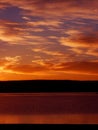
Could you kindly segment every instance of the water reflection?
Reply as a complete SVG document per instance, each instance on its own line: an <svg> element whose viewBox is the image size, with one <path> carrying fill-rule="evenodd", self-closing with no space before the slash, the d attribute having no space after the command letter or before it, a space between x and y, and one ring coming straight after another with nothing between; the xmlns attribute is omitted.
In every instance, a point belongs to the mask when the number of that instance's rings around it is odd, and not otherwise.
<svg viewBox="0 0 98 130"><path fill-rule="evenodd" d="M61 115L57 114L53 114L51 115L0 115L0 124L22 124L20 123L25 124L43 124L47 123L45 124L51 124L49 123L54 124L98 124L98 114L59 114Z"/></svg>

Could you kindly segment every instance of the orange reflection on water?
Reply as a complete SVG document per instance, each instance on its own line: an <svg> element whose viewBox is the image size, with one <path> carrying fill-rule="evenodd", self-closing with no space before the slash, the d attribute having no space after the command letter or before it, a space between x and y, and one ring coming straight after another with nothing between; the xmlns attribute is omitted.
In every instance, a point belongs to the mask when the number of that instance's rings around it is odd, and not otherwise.
<svg viewBox="0 0 98 130"><path fill-rule="evenodd" d="M98 114L59 114L61 115L57 114L51 114L53 115L49 114L51 115L0 115L0 124L22 124L20 123L25 124L98 124Z"/></svg>

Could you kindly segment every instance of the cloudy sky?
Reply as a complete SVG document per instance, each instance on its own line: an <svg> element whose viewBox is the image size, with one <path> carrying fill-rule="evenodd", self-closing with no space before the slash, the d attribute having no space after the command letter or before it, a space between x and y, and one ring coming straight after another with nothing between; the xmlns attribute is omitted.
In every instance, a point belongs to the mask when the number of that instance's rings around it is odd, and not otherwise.
<svg viewBox="0 0 98 130"><path fill-rule="evenodd" d="M17 80L40 79L59 79L80 80L98 80L98 0L19 0L0 0L0 80Z"/></svg>

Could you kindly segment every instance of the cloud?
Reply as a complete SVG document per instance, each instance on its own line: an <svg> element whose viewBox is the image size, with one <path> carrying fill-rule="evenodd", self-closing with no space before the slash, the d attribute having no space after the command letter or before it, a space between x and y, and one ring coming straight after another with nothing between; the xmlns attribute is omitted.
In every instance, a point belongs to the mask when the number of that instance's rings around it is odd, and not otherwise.
<svg viewBox="0 0 98 130"><path fill-rule="evenodd" d="M98 48L93 48L95 49L91 49L87 51L88 56L89 55L92 55L98 57Z"/></svg>
<svg viewBox="0 0 98 130"><path fill-rule="evenodd" d="M35 32L43 32L45 30L41 28L34 28L30 31Z"/></svg>
<svg viewBox="0 0 98 130"><path fill-rule="evenodd" d="M32 74L36 72L48 70L47 65L49 68L48 64L40 61L35 60L37 61L35 63L33 60L32 64L20 64L21 57L20 56L17 56L13 57L5 57L0 59L0 68L1 72L13 73L22 74Z"/></svg>
<svg viewBox="0 0 98 130"><path fill-rule="evenodd" d="M72 34L68 37L61 37L60 41L62 45L73 47L98 47L98 43L97 45L98 41L98 32L93 32L89 33L89 31L87 34L83 33Z"/></svg>
<svg viewBox="0 0 98 130"><path fill-rule="evenodd" d="M98 0L21 0L23 1L15 0L0 0L0 10L1 8L0 14L2 14L0 17L0 32L0 44L8 44L1 47L6 49L5 53L0 56L5 58L0 58L0 71L9 74L13 73L23 75L30 77L29 75L35 75L36 78L38 75L45 75L50 77L48 78L55 77L67 77L66 74L73 75L98 75L97 68L98 50L98 31L97 27L98 15ZM22 57L23 64L18 57L8 57L7 55L14 55L14 49L18 56L18 52ZM18 22L14 22L10 15L10 10L12 10L15 15ZM3 14L8 17L3 19ZM13 47L13 52L8 53ZM19 10L19 14L13 11ZM27 60L26 55L29 55ZM87 60L89 62L83 62ZM20 16L17 18L18 14Z"/></svg>
<svg viewBox="0 0 98 130"><path fill-rule="evenodd" d="M0 25L1 23L0 28L0 40L8 43L9 44L21 44L19 45L26 44L41 44L41 43L43 44L47 42L48 44L48 39L46 39L46 38L42 36L32 35L32 32L41 32L44 30L40 28L32 28L32 30L30 26L30 28L25 24L27 23L22 24L22 23L15 22L4 20L0 20Z"/></svg>
<svg viewBox="0 0 98 130"><path fill-rule="evenodd" d="M1 22L1 25L2 25L0 29L1 30L0 35L0 39L11 44L33 44L33 37L31 40L32 34L33 36L32 32L42 32L43 30L46 31L46 30L41 28L41 26L50 28L55 27L59 27L59 29L64 22L64 19L69 18L69 21L76 18L78 16L81 18L87 18L86 14L87 16L88 14L91 18L91 19L96 15L98 11L97 10L98 4L97 0L90 1L88 0L85 3L85 0L79 1L81 0L66 0L60 1L62 0L55 0L55 2L50 0L49 1L41 0L31 0L29 1L25 0L21 1L9 0L1 0L0 2L1 4L5 4L9 7L13 6L17 7L22 10L21 11L22 19L23 17L26 21L20 24L21 23L15 23L11 22L9 23L8 21L5 23ZM81 45L76 42L80 42L82 47L83 43L82 42L86 42L86 41L89 37L90 36L86 36L84 39L84 41L83 40L83 36L79 36L81 37L77 39L79 41L75 41L76 37L71 37L70 39L62 37L60 41L61 43L65 45L66 44L65 42L67 41L69 45L78 46L80 46ZM26 15L37 16L43 20L34 21L28 16ZM93 40L95 38L94 36L89 40ZM58 29L59 33L62 33L62 31ZM61 19L55 18L57 17L62 17ZM74 40L76 43L75 45L73 42ZM40 41L42 44L43 40ZM30 39L28 38L29 36L30 38ZM46 40L44 41L45 43L46 41ZM35 43L37 43L36 40ZM87 39L86 38L87 37L88 37ZM48 17L50 18L47 18ZM76 21L77 23L77 20ZM2 24L3 23L3 26ZM35 28L36 27L38 28Z"/></svg>
<svg viewBox="0 0 98 130"><path fill-rule="evenodd" d="M42 71L40 72L42 72L46 70L46 68L42 66L38 66L28 65L10 65L6 67L5 70L11 70L11 72L21 74L29 74L33 75L34 73Z"/></svg>
<svg viewBox="0 0 98 130"><path fill-rule="evenodd" d="M45 48L36 48L31 50L35 52L40 52L48 55L57 56L63 56L64 54L60 52L55 50L51 51L52 50L48 50Z"/></svg>
<svg viewBox="0 0 98 130"><path fill-rule="evenodd" d="M97 70L98 66L98 62L68 62L66 63L61 63L56 66L55 67L54 69L58 71L61 71L69 73L83 74L86 75L84 74L89 75L98 75L98 68Z"/></svg>
<svg viewBox="0 0 98 130"><path fill-rule="evenodd" d="M7 5L6 3L0 3L0 9L4 9L8 6Z"/></svg>
<svg viewBox="0 0 98 130"><path fill-rule="evenodd" d="M98 58L98 52L97 54L98 50L98 31L93 30L92 26L89 30L89 28L82 29L84 30L77 29L73 29L69 28L69 29L65 31L65 35L67 36L59 38L59 40L58 40L60 44L61 45L62 45L69 48L68 50L72 51L73 53L74 60L72 61L90 61L97 60Z"/></svg>
<svg viewBox="0 0 98 130"><path fill-rule="evenodd" d="M80 0L65 0L67 1L63 0L62 1L60 0L51 1L39 0L35 0L37 1L33 1L27 2L27 5L24 5L23 8L31 11L31 15L36 15L46 17L54 17L67 16L71 15L72 18L72 16L77 17L79 17L92 18L90 17L94 18L98 18L97 16L98 10L97 11L98 5L98 4L97 0L85 0L87 1L83 0L82 1ZM31 6L35 7L33 8L33 10Z"/></svg>
<svg viewBox="0 0 98 130"><path fill-rule="evenodd" d="M15 56L17 57L6 57L0 60L0 64L2 71L7 72L13 73L24 74L30 74L30 75L38 73L43 74L44 72L47 76L48 71L49 73L51 72L55 74L56 72L60 72L72 74L77 74L81 75L79 74L90 75L98 75L98 63L97 61L93 62L82 62L84 61L78 62L69 62L53 63L52 61L52 63L48 61L40 60L36 60L34 61L33 59L32 64L20 64L20 56Z"/></svg>
<svg viewBox="0 0 98 130"><path fill-rule="evenodd" d="M21 57L20 56L16 56L14 57L5 57L0 59L0 63L1 67L2 65L6 66L12 64L17 64Z"/></svg>
<svg viewBox="0 0 98 130"><path fill-rule="evenodd" d="M17 56L13 57L5 57L0 59L0 71L3 72L5 71L6 73L5 69L7 66L12 65L18 64L19 61L21 57L20 56Z"/></svg>
<svg viewBox="0 0 98 130"><path fill-rule="evenodd" d="M18 7L24 10L24 14L27 15L39 16L48 17L54 17L67 16L65 15L70 16L70 15L73 16L80 17L91 18L95 18L93 19L97 18L98 19L97 13L98 13L97 7L98 9L98 4L97 0L85 0L87 1L83 0L82 1L80 0L54 0L56 1L51 0L47 1L48 0L28 0L30 1L24 0L20 1L12 0L2 0L0 1L1 5L3 3L10 4L10 5Z"/></svg>
<svg viewBox="0 0 98 130"><path fill-rule="evenodd" d="M24 30L21 24L14 22L4 20L0 20L0 40L1 40L5 42L7 42L13 44L16 42L22 41L23 40L23 36L21 35L24 35L23 30Z"/></svg>
<svg viewBox="0 0 98 130"><path fill-rule="evenodd" d="M69 78L72 79L86 80L87 79L98 79L98 61L88 62L64 62L54 63L49 61L39 60L33 60L31 64L20 64L21 57L19 56L15 56L17 57L7 57L0 59L0 76L2 73L2 79L6 79L3 77L7 77L7 79L13 79L12 77L14 77L14 79L69 79Z"/></svg>
<svg viewBox="0 0 98 130"><path fill-rule="evenodd" d="M59 25L63 23L62 22L55 20L42 20L44 21L39 21L33 22L29 21L31 22L27 22L27 25L36 27L37 26L48 26L49 27L50 26L57 27L61 26Z"/></svg>
<svg viewBox="0 0 98 130"><path fill-rule="evenodd" d="M58 44L49 44L48 46L46 45L41 46L37 47L39 46L34 47L31 49L33 53L37 56L41 56L37 58L36 56L36 59L47 61L56 64L54 63L64 62L62 61L70 62L75 60L76 58L76 53L72 51L72 50L65 47L63 47Z"/></svg>

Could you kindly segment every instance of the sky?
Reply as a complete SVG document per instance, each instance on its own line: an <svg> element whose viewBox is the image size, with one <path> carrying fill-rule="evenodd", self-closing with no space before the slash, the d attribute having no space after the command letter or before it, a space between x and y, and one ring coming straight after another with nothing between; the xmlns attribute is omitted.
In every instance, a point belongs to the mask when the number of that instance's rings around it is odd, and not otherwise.
<svg viewBox="0 0 98 130"><path fill-rule="evenodd" d="M0 0L0 80L26 80L45 79L52 80L50 79L59 80L98 80L98 0L19 0Z"/></svg>

